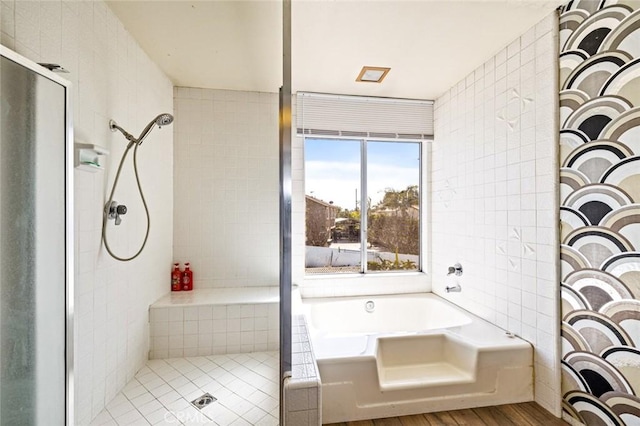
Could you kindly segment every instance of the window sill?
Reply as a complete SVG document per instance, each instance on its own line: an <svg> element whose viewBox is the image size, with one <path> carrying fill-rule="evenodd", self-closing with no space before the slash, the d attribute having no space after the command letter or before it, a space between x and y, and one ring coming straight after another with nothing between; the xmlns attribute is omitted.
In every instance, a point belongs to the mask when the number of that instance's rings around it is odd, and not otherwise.
<svg viewBox="0 0 640 426"><path fill-rule="evenodd" d="M396 273L341 274L306 276L300 286L301 297L323 297L352 296L382 294L392 294L426 292L431 291L431 280L430 275L424 272L400 272Z"/></svg>

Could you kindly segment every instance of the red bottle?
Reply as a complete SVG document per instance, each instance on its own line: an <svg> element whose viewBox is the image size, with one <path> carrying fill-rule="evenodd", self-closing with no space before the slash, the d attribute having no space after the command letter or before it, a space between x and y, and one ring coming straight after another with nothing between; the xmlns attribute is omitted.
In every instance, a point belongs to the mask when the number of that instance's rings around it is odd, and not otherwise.
<svg viewBox="0 0 640 426"><path fill-rule="evenodd" d="M181 285L182 279L182 274L179 268L179 263L174 263L174 267L171 273L171 291L181 291L182 283Z"/></svg>
<svg viewBox="0 0 640 426"><path fill-rule="evenodd" d="M185 264L185 269L182 275L182 290L185 291L189 291L193 290L193 273L190 269L190 263L188 262L186 263Z"/></svg>

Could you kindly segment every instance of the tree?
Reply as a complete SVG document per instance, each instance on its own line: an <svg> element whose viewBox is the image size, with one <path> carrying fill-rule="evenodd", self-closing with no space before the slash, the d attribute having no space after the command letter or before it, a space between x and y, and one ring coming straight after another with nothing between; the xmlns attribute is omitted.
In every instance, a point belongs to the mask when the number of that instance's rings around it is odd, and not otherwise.
<svg viewBox="0 0 640 426"><path fill-rule="evenodd" d="M376 245L396 253L411 254L419 254L420 249L419 245L420 237L418 216L419 212L419 192L417 186L410 186L403 190L387 189L381 201L375 206L369 210L368 221L369 240Z"/></svg>
<svg viewBox="0 0 640 426"><path fill-rule="evenodd" d="M405 210L413 206L419 206L420 203L419 198L419 194L417 185L410 185L405 190L397 191L389 188L385 189L385 193L382 199L374 208L400 209Z"/></svg>
<svg viewBox="0 0 640 426"><path fill-rule="evenodd" d="M373 213L369 215L369 240L374 244L387 249L393 252L407 254L419 254L419 220L407 215L390 215Z"/></svg>

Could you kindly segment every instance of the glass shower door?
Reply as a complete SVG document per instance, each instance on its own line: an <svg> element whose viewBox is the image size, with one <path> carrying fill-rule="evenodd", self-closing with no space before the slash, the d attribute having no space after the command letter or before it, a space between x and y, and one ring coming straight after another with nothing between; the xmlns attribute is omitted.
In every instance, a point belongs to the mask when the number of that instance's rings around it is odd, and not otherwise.
<svg viewBox="0 0 640 426"><path fill-rule="evenodd" d="M67 237L67 141L68 135L67 112L67 88L62 84L33 71L35 66L22 64L18 56L5 49L0 57L0 318L0 425L64 425L67 421L67 318L68 314L67 289L68 242Z"/></svg>

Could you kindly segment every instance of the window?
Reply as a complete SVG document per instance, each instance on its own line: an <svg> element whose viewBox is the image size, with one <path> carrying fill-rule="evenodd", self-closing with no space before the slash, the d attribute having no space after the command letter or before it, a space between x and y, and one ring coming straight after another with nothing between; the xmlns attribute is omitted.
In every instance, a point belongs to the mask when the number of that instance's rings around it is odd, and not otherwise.
<svg viewBox="0 0 640 426"><path fill-rule="evenodd" d="M308 274L358 273L392 271L420 271L421 153L421 142L318 138L306 137L305 143L306 245L305 267Z"/></svg>

